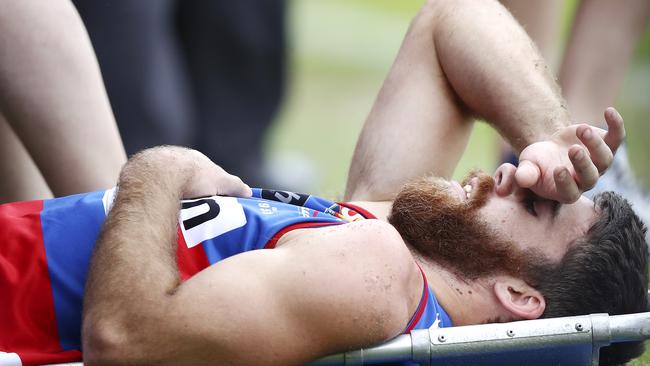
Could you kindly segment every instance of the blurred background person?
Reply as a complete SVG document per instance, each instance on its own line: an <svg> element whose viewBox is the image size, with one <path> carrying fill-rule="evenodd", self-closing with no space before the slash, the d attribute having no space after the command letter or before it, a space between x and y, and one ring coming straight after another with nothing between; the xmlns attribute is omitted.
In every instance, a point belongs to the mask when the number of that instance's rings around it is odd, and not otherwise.
<svg viewBox="0 0 650 366"><path fill-rule="evenodd" d="M578 2L566 44L562 50L562 6L564 2L559 0L529 1L502 0L502 2L520 22L534 41L545 58L558 67L558 56L562 56L559 65L559 81L570 111L576 122L595 124L602 128L606 126L602 115L596 108L615 105L624 80L626 71L641 37L650 19L650 3L646 0L632 0L621 2L602 0L583 0Z"/></svg>
<svg viewBox="0 0 650 366"><path fill-rule="evenodd" d="M98 57L110 99L127 152L131 154L144 148L162 144L176 144L197 148L233 174L246 177L253 186L269 186L264 168L263 151L265 136L278 110L284 92L286 59L285 32L285 0L207 0L185 1L157 0L116 0L110 1L74 0L87 27Z"/></svg>
<svg viewBox="0 0 650 366"><path fill-rule="evenodd" d="M82 22L70 1L0 0L0 125L0 203L21 200L43 199L108 188L116 184L118 175L126 157L104 87L98 65L89 39Z"/></svg>

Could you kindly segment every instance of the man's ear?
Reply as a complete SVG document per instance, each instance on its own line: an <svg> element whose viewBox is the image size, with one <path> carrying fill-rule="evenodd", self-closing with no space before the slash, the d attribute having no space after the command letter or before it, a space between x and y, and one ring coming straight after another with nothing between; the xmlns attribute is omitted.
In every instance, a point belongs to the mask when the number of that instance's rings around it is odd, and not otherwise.
<svg viewBox="0 0 650 366"><path fill-rule="evenodd" d="M504 309L511 313L514 318L519 319L537 319L542 315L545 309L545 302L544 298L540 292L522 280L514 278L508 277L496 281L494 284L494 293Z"/></svg>

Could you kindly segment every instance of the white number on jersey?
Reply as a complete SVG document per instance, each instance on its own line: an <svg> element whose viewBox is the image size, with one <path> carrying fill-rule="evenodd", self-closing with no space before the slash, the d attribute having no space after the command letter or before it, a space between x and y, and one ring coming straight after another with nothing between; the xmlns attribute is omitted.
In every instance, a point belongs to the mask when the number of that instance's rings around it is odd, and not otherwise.
<svg viewBox="0 0 650 366"><path fill-rule="evenodd" d="M188 247L191 248L206 240L211 239L223 234L241 227L245 225L247 221L242 205L233 197L229 197L213 196L215 197L204 198L193 200L184 200L180 211L179 220L179 225L183 236Z"/></svg>

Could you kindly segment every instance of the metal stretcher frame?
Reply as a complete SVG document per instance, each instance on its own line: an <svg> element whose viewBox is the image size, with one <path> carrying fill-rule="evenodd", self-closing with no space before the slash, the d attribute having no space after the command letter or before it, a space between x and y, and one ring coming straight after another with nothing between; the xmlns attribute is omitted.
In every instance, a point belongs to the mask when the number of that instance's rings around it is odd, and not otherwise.
<svg viewBox="0 0 650 366"><path fill-rule="evenodd" d="M565 365L585 366L598 365L600 348L615 343L650 339L650 291L648 294L649 306L648 312L622 315L595 314L580 316L454 327L447 328L414 330L410 334L402 335L378 346L327 356L310 363L310 366L342 365L346 366L387 364L399 362L406 363L410 362L425 366L450 365L524 365L528 366ZM82 366L82 362L57 365Z"/></svg>
<svg viewBox="0 0 650 366"><path fill-rule="evenodd" d="M579 366L598 365L599 349L612 343L650 339L650 312L612 316L604 314L501 323L444 328L415 330L378 346L328 356L311 363L310 366L338 365L370 365L400 362L413 362L423 366L452 365L574 365ZM81 362L61 365L69 365L82 366Z"/></svg>
<svg viewBox="0 0 650 366"><path fill-rule="evenodd" d="M433 329L415 330L378 346L333 355L322 358L309 365L313 366L336 365L362 365L383 364L397 362L414 362L424 366L447 365L523 365L531 366L540 365L598 365L600 348L613 343L650 339L650 312L611 316L603 314L557 318Z"/></svg>

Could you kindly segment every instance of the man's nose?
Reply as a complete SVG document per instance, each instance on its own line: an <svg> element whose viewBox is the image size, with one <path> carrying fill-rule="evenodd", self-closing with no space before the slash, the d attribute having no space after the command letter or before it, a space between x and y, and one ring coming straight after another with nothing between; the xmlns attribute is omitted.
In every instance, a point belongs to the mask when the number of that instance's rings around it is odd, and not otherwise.
<svg viewBox="0 0 650 366"><path fill-rule="evenodd" d="M518 187L516 183L515 178L516 167L512 164L508 163L504 163L497 168L494 174L495 186L495 191L498 196L504 197L509 195L513 193Z"/></svg>

